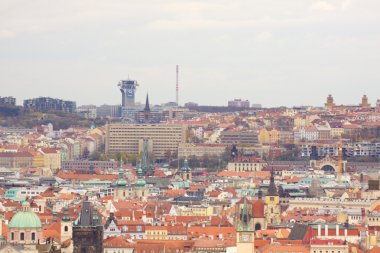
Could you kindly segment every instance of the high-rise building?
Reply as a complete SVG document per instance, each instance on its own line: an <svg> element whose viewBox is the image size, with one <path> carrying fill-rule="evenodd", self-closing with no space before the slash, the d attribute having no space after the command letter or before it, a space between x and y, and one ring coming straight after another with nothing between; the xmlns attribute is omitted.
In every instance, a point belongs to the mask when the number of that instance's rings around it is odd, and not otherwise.
<svg viewBox="0 0 380 253"><path fill-rule="evenodd" d="M136 80L131 80L127 79L129 80L121 80L118 84L118 86L122 94L122 107L134 107L135 105L135 95L136 87L139 86Z"/></svg>
<svg viewBox="0 0 380 253"><path fill-rule="evenodd" d="M82 204L82 209L79 218L75 222L73 228L73 244L74 246L73 253L103 253L103 226L100 217L96 208L91 206L91 202L85 200Z"/></svg>
<svg viewBox="0 0 380 253"><path fill-rule="evenodd" d="M59 111L69 113L75 113L76 111L76 102L71 101L67 101L59 99L56 99L48 97L41 97L37 98L29 99L24 100L24 108L29 109L40 112Z"/></svg>
<svg viewBox="0 0 380 253"><path fill-rule="evenodd" d="M10 105L14 105L12 106L16 105L16 98L9 96L7 97L0 97L0 104Z"/></svg>
<svg viewBox="0 0 380 253"><path fill-rule="evenodd" d="M152 144L152 152L156 158L163 158L168 151L172 152L177 152L179 143L186 143L186 138L187 126L178 124L135 124L115 123L106 125L106 153L126 152L128 154L138 154L143 151L143 145L139 145L144 139L148 139Z"/></svg>

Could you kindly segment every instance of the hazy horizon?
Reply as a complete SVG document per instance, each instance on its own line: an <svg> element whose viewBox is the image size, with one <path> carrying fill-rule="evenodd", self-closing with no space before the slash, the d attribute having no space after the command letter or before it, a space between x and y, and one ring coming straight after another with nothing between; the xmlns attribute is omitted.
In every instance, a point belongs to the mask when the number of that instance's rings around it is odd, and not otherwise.
<svg viewBox="0 0 380 253"><path fill-rule="evenodd" d="M124 0L98 1L80 0L54 1L42 0L34 1L0 0L0 78L1 96L15 96L19 105L24 99L45 96L76 101L77 105L94 104L121 104L121 96L117 86L119 80L128 78L139 81L140 86L137 90L136 101L143 102L148 91L151 104L159 104L175 100L175 65L179 64L180 104L195 102L201 105L227 105L227 101L239 98L267 107L303 105L323 106L328 94L332 94L336 104L359 104L363 94L367 95L372 106L380 96L380 72L377 67L380 60L380 2L373 0L286 0L282 1L234 0L170 0L158 1L150 0L134 1Z"/></svg>

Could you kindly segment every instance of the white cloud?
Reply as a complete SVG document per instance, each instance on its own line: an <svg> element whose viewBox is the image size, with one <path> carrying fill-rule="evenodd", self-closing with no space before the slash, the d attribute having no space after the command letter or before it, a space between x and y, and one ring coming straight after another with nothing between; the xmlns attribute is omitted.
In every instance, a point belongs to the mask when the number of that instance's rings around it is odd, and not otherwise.
<svg viewBox="0 0 380 253"><path fill-rule="evenodd" d="M336 10L336 8L333 4L326 1L318 1L312 5L312 9L320 10L325 11L332 11Z"/></svg>

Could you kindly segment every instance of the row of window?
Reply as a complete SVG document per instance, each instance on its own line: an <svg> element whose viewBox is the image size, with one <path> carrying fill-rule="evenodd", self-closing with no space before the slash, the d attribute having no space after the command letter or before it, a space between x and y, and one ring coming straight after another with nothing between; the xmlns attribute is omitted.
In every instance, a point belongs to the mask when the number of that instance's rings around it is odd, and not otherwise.
<svg viewBox="0 0 380 253"><path fill-rule="evenodd" d="M25 239L25 234L24 232L20 232L19 235L19 239L20 241L24 241ZM31 240L34 241L36 240L36 235L33 231L31 234ZM15 239L15 234L13 231L11 234L11 241L14 241Z"/></svg>

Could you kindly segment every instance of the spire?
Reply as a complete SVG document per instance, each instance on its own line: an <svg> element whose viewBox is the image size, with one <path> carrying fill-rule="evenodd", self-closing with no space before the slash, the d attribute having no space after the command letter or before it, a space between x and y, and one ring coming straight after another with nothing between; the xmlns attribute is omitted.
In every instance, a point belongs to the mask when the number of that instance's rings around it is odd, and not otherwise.
<svg viewBox="0 0 380 253"><path fill-rule="evenodd" d="M146 102L144 110L144 112L150 112L149 99L148 94L147 92L146 98Z"/></svg>
<svg viewBox="0 0 380 253"><path fill-rule="evenodd" d="M237 222L238 226L237 229L240 231L249 231L253 230L253 228L251 222L251 215L248 206L248 201L246 196L244 196L243 202L243 206L239 205L240 207L238 219L239 219L238 224Z"/></svg>
<svg viewBox="0 0 380 253"><path fill-rule="evenodd" d="M280 195L278 194L276 186L274 180L274 174L273 167L271 171L270 182L268 190L268 194L266 195L271 196L276 196Z"/></svg>
<svg viewBox="0 0 380 253"><path fill-rule="evenodd" d="M137 167L137 179L138 177L137 181L136 181L134 186L137 187L145 187L146 183L144 179L142 178L143 176L143 172L141 166L141 161L140 163Z"/></svg>

